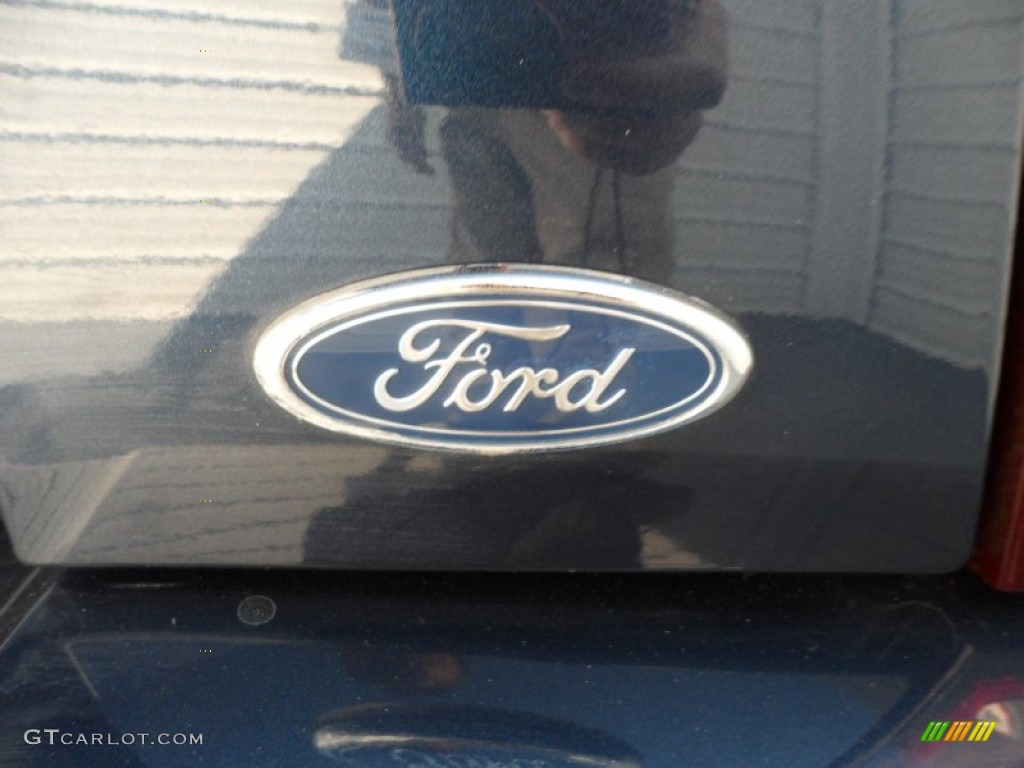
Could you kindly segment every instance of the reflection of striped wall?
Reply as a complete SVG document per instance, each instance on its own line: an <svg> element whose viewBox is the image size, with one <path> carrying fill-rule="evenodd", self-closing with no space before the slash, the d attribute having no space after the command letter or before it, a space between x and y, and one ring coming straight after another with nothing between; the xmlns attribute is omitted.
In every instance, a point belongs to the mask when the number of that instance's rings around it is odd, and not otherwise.
<svg viewBox="0 0 1024 768"><path fill-rule="evenodd" d="M675 210L680 287L733 311L820 314L848 318L958 364L977 366L992 360L1016 162L1022 15L1018 0L722 0L729 14L730 68L727 95L679 163ZM316 165L342 144L381 97L378 71L338 59L337 48L344 17L341 0L129 0L13 0L0 8L0 322L81 319L112 323L129 318L164 323L187 314L195 298L259 231ZM880 134L872 145L836 153L851 138L829 128L843 125L844 70L829 72L837 32L853 28L834 17L854 6L876 8L885 20L874 43L851 51L887 70L877 89ZM367 178L335 186L339 204L381 208L381 189L418 214L447 204L442 173L430 184L401 170L379 134L364 147ZM880 216L845 217L840 190L860 164L866 171L851 209L881 199ZM379 227L387 247L433 251L444 259L443 230L413 242L392 244Z"/></svg>
<svg viewBox="0 0 1024 768"><path fill-rule="evenodd" d="M870 326L939 356L971 366L989 364L995 355L994 338L1001 320L998 304L1010 243L1020 136L1021 6L1018 0L898 0L894 5L893 84L889 107L888 167L879 257L869 319Z"/></svg>
<svg viewBox="0 0 1024 768"><path fill-rule="evenodd" d="M709 113L702 133L681 159L676 193L677 243L680 283L684 289L730 309L781 312L798 312L803 304L815 197L820 43L820 14L815 0L723 0L729 14L730 72L726 95L721 105Z"/></svg>
<svg viewBox="0 0 1024 768"><path fill-rule="evenodd" d="M677 196L679 278L684 288L735 311L802 313L847 318L956 364L973 367L992 363L1014 210L1020 129L1022 13L1018 0L885 0L857 5L834 0L784 1L722 0L730 14L730 80L725 102L710 114L704 132L682 158ZM873 38L866 27L877 22Z"/></svg>
<svg viewBox="0 0 1024 768"><path fill-rule="evenodd" d="M70 318L165 320L186 313L195 294L236 254L317 163L340 144L378 100L381 79L374 69L341 65L336 52L342 9L338 0L267 0L263 2L183 0L60 2L22 0L0 5L0 212L0 320L62 320Z"/></svg>

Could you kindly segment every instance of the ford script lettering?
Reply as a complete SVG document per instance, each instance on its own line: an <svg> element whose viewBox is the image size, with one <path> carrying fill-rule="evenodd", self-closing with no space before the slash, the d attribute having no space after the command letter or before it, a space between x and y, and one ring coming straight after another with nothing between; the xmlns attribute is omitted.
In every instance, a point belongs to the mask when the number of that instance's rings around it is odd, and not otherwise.
<svg viewBox="0 0 1024 768"><path fill-rule="evenodd" d="M356 284L310 300L278 319L261 335L254 357L254 370L261 385L275 402L302 420L322 428L377 441L433 449L493 454L586 448L652 436L703 417L720 408L740 390L752 367L753 357L745 337L731 320L698 300L641 281L587 270L527 265L496 264L414 271Z"/></svg>
<svg viewBox="0 0 1024 768"><path fill-rule="evenodd" d="M435 320L416 324L403 335L399 343L399 352L403 360L414 363L426 361L422 369L432 372L423 386L408 396L396 397L387 391L388 382L400 372L398 368L390 369L378 377L374 390L377 401L386 409L397 412L412 410L422 405L443 386L454 369L467 364L475 367L459 379L444 402L445 407L454 406L465 412L478 412L494 404L511 385L514 391L502 408L507 412L515 412L528 396L553 398L558 411L569 412L583 408L591 413L603 412L626 393L624 388L602 402L601 396L635 351L632 347L621 350L605 371L582 369L562 378L557 370L548 367L539 371L523 366L507 374L486 368L493 348L490 343L479 343L468 356L466 351L486 334L536 341L548 341L561 338L571 330L571 325L561 325L548 328L521 328L490 323L453 320ZM439 327L466 328L469 332L444 359L433 359L441 345L437 337L424 348L417 348L416 341L422 332ZM470 389L482 380L485 384L483 397L475 400L470 397ZM589 387L574 401L571 394L581 382Z"/></svg>

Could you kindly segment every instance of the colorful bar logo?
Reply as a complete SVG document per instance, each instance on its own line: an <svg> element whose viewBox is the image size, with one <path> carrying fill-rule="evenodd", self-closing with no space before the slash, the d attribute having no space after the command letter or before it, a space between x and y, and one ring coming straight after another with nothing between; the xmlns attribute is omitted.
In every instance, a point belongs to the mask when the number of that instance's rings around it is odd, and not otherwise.
<svg viewBox="0 0 1024 768"><path fill-rule="evenodd" d="M921 737L921 742L936 742L940 741L959 742L967 741L980 742L987 741L993 732L997 723L993 721L931 721Z"/></svg>

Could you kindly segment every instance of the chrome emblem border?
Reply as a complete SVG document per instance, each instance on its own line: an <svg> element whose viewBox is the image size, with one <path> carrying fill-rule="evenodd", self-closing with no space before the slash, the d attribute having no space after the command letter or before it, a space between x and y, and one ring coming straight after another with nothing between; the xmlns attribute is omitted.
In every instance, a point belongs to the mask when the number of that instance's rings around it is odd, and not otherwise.
<svg viewBox="0 0 1024 768"><path fill-rule="evenodd" d="M480 264L414 270L361 281L308 300L271 323L257 340L252 367L263 390L282 408L306 422L330 431L407 447L491 455L569 450L626 442L668 431L706 416L721 408L739 392L753 369L753 353L744 335L730 318L704 302L660 286L619 275L576 268L522 264ZM669 406L629 419L583 427L498 432L455 430L441 426L417 426L355 412L323 400L305 388L295 371L304 352L325 338L376 319L434 309L499 305L569 308L588 314L604 314L669 332L704 352L714 374L702 389ZM295 390L299 388L305 397L318 401L324 410L315 408ZM714 378L717 382L712 393L705 392Z"/></svg>

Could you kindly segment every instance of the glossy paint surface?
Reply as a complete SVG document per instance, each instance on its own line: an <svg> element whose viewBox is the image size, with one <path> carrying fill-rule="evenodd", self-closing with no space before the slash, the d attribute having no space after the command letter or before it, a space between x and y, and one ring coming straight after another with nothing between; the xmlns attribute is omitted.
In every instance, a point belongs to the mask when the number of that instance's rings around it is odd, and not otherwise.
<svg viewBox="0 0 1024 768"><path fill-rule="evenodd" d="M1017 767L1024 756L1021 597L997 594L966 573L950 577L743 577L736 575L425 575L220 572L43 572L1 616L5 641L0 649L0 761L19 766L370 766L636 766L644 768L778 766L785 768ZM996 722L988 742L922 744L920 738L932 721ZM201 737L201 743L155 744L160 735ZM114 743L75 745L81 733Z"/></svg>
<svg viewBox="0 0 1024 768"><path fill-rule="evenodd" d="M925 0L650 3L651 14L617 30L603 21L572 20L553 3L559 49L530 49L532 79L549 78L537 93L506 80L490 89L496 103L469 103L452 70L405 98L402 86L437 33L396 37L386 10L374 2L222 3L134 0L130 4L14 3L0 6L0 368L0 507L19 556L36 563L240 565L462 569L694 569L936 571L962 564L972 543L996 381L1019 158L1022 19L1017 3ZM379 444L304 424L267 397L252 373L254 345L277 316L315 296L396 271L484 262L517 262L590 268L640 278L706 301L737 320L757 359L756 372L735 400L707 418L662 435L542 457L467 456ZM481 26L470 5L454 4L452 39ZM491 41L506 54L518 38L509 34ZM603 55L586 41L607 40Z"/></svg>

